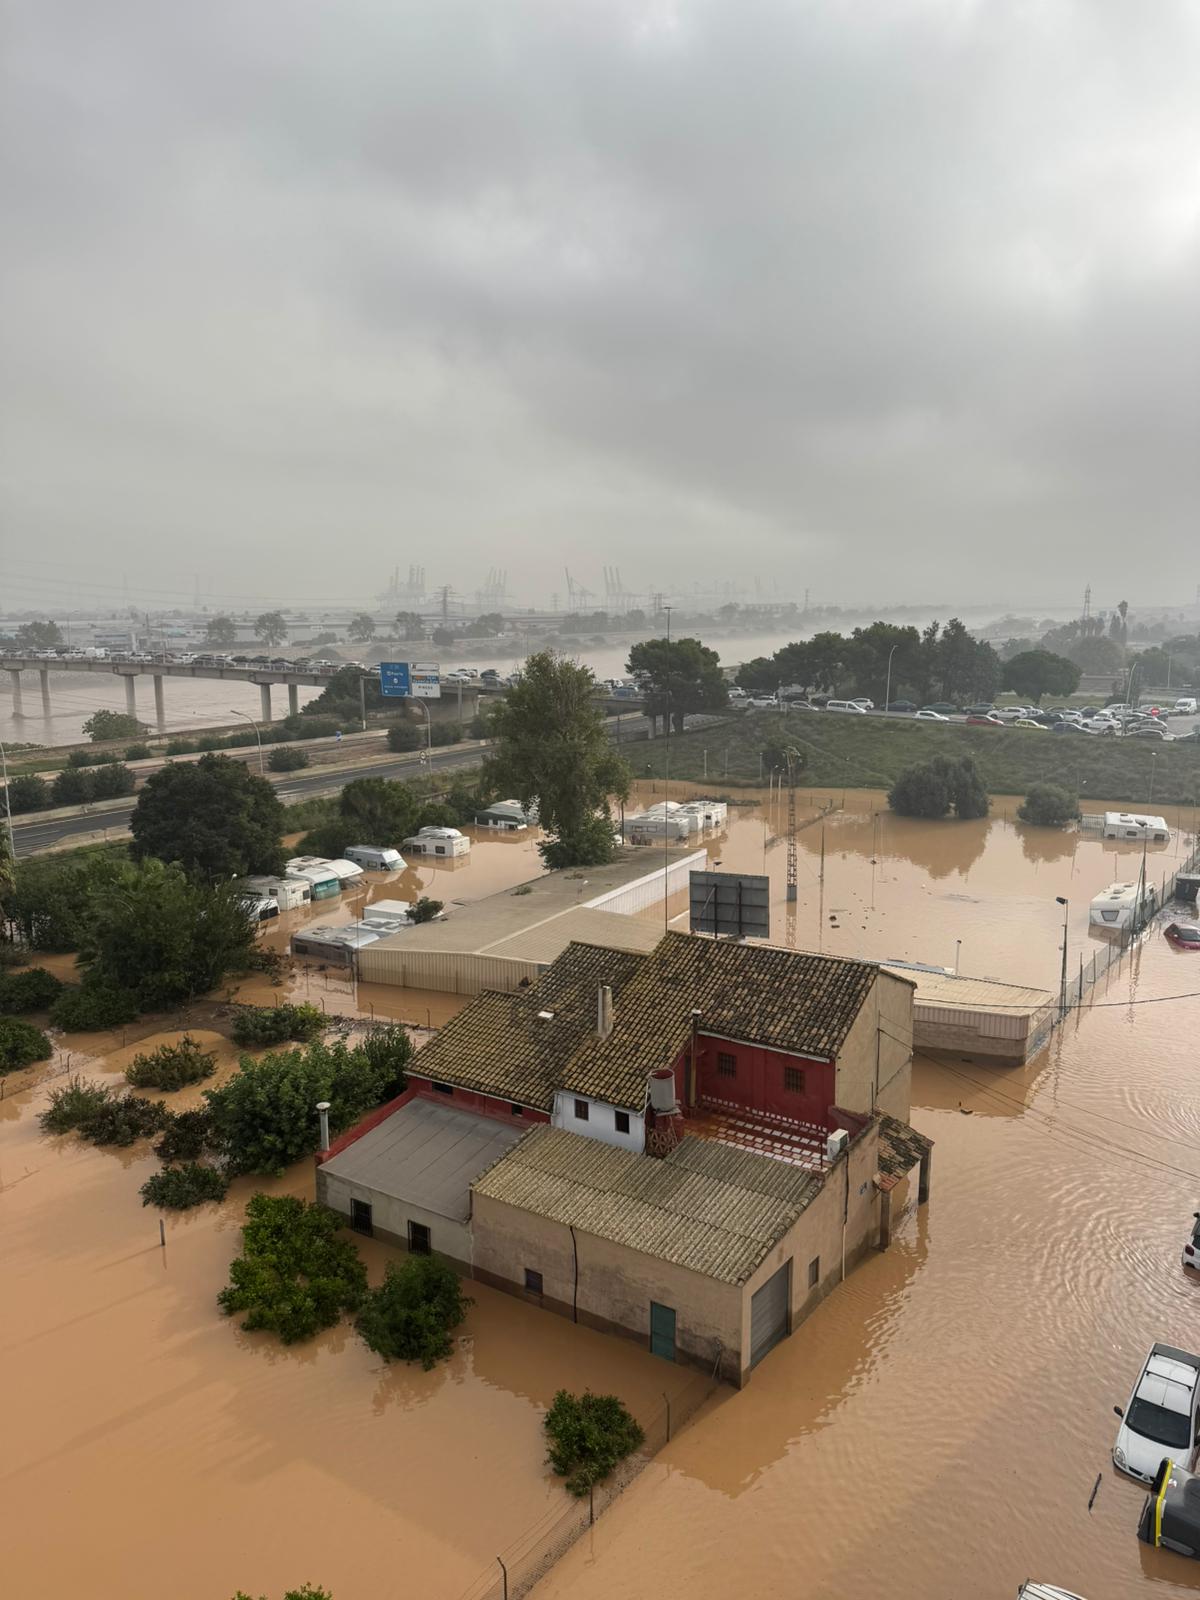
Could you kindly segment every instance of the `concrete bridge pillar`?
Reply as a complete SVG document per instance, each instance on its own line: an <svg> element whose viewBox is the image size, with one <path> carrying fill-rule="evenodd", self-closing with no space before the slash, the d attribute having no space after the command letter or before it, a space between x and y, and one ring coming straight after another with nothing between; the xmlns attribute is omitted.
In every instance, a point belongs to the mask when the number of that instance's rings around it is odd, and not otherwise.
<svg viewBox="0 0 1200 1600"><path fill-rule="evenodd" d="M24 718L23 706L21 678L19 669L9 669L12 686L12 714L14 718Z"/></svg>
<svg viewBox="0 0 1200 1600"><path fill-rule="evenodd" d="M154 675L153 680L155 711L157 731L161 734L166 732L164 689L164 680L162 675Z"/></svg>
<svg viewBox="0 0 1200 1600"><path fill-rule="evenodd" d="M51 707L49 683L49 672L47 668L40 668L39 673L43 716L48 720L51 715Z"/></svg>
<svg viewBox="0 0 1200 1600"><path fill-rule="evenodd" d="M299 704L298 685L294 683L288 683L288 692L289 714L295 717L299 712Z"/></svg>
<svg viewBox="0 0 1200 1600"><path fill-rule="evenodd" d="M136 694L135 684L136 680L134 674L124 676L127 714L136 717L137 713Z"/></svg>
<svg viewBox="0 0 1200 1600"><path fill-rule="evenodd" d="M267 683L260 683L261 719L264 724L270 724L272 718L271 701L271 685Z"/></svg>

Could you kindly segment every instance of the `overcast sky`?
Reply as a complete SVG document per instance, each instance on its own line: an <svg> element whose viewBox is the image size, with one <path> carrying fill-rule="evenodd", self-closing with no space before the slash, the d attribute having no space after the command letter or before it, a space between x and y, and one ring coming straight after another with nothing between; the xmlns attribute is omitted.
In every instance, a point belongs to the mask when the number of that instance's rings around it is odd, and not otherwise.
<svg viewBox="0 0 1200 1600"><path fill-rule="evenodd" d="M524 595L564 594L563 568L600 593L604 565L619 565L628 588L679 594L712 577L823 600L1071 600L1090 578L1101 606L1123 595L1191 600L1200 573L1200 7L1187 0L482 0L7 0L4 156L4 604L130 597L150 606L176 599L365 600L411 561L470 596L493 565Z"/></svg>

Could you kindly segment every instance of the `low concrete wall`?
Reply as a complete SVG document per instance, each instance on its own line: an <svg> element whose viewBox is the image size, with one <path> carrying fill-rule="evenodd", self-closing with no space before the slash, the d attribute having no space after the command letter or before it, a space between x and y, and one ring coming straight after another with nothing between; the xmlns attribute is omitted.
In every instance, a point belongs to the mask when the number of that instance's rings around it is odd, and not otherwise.
<svg viewBox="0 0 1200 1600"><path fill-rule="evenodd" d="M368 946L358 953L358 976L363 981L473 996L485 988L506 991L516 990L524 979L534 983L542 970L538 963L521 959L447 950L411 951L401 947L381 948Z"/></svg>

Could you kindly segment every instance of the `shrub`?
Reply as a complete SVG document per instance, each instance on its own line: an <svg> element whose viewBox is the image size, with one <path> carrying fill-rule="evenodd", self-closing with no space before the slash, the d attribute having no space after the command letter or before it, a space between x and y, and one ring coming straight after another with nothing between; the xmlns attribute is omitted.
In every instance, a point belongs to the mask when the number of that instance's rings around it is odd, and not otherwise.
<svg viewBox="0 0 1200 1600"><path fill-rule="evenodd" d="M132 794L137 786L134 774L123 763L113 762L100 767L93 776L92 798L96 800L122 797Z"/></svg>
<svg viewBox="0 0 1200 1600"><path fill-rule="evenodd" d="M428 897L420 897L414 905L411 912L411 918L413 922L418 924L427 922L436 918L444 910L444 903Z"/></svg>
<svg viewBox="0 0 1200 1600"><path fill-rule="evenodd" d="M1016 814L1021 821L1036 825L1061 827L1078 816L1078 804L1076 796L1065 788L1050 784L1032 784Z"/></svg>
<svg viewBox="0 0 1200 1600"><path fill-rule="evenodd" d="M455 722L433 723L430 732L430 741L433 747L452 745L463 741L466 736L464 729L461 725Z"/></svg>
<svg viewBox="0 0 1200 1600"><path fill-rule="evenodd" d="M68 766L57 774L51 786L51 802L54 807L88 803L92 799L94 782L93 774L74 766Z"/></svg>
<svg viewBox="0 0 1200 1600"><path fill-rule="evenodd" d="M243 1047L274 1045L290 1041L309 1042L318 1037L328 1025L328 1018L319 1008L309 1004L284 1004L274 1007L239 1007L234 1018L231 1031L234 1042Z"/></svg>
<svg viewBox="0 0 1200 1600"><path fill-rule="evenodd" d="M424 747L426 739L425 729L410 721L398 721L390 725L387 731L387 745L389 750L396 753L410 752Z"/></svg>
<svg viewBox="0 0 1200 1600"><path fill-rule="evenodd" d="M0 1013L25 1013L44 1010L50 1007L65 986L54 974L41 967L35 967L0 977Z"/></svg>
<svg viewBox="0 0 1200 1600"><path fill-rule="evenodd" d="M415 1255L398 1264L389 1262L383 1283L367 1295L356 1321L357 1331L371 1350L387 1359L418 1360L427 1371L452 1353L451 1331L461 1324L472 1301L463 1294L460 1277L443 1261L433 1256Z"/></svg>
<svg viewBox="0 0 1200 1600"><path fill-rule="evenodd" d="M186 1033L176 1044L165 1044L146 1054L137 1054L125 1073L126 1082L135 1087L174 1091L213 1076L216 1070L216 1051L206 1051Z"/></svg>
<svg viewBox="0 0 1200 1600"><path fill-rule="evenodd" d="M241 1326L248 1331L262 1329L274 1332L287 1344L302 1340L337 1322L342 1313L358 1309L366 1290L366 1271L353 1245L339 1237L339 1219L331 1212L293 1197L258 1194L251 1198L242 1232L242 1254L231 1263L229 1284L217 1297L225 1315L246 1314Z"/></svg>
<svg viewBox="0 0 1200 1600"><path fill-rule="evenodd" d="M51 803L51 790L45 780L36 775L23 775L12 778L9 782L7 792L8 805L13 814L28 812L47 808Z"/></svg>
<svg viewBox="0 0 1200 1600"><path fill-rule="evenodd" d="M52 1046L46 1035L33 1024L18 1018L6 1017L0 1019L0 1075L28 1066L38 1061L48 1059L52 1053Z"/></svg>
<svg viewBox="0 0 1200 1600"><path fill-rule="evenodd" d="M68 766L73 768L94 767L98 765L107 758L104 753L94 749L77 749L69 752L67 760Z"/></svg>
<svg viewBox="0 0 1200 1600"><path fill-rule="evenodd" d="M642 1445L645 1433L619 1399L612 1395L595 1395L586 1390L581 1397L560 1389L544 1419L544 1426L549 1442L547 1460L554 1472L565 1479L565 1486L572 1495L580 1498L596 1483L602 1481L623 1459Z"/></svg>
<svg viewBox="0 0 1200 1600"><path fill-rule="evenodd" d="M169 740L166 746L165 753L168 757L194 753L198 746L192 741L181 738Z"/></svg>
<svg viewBox="0 0 1200 1600"><path fill-rule="evenodd" d="M94 742L133 737L146 731L145 725L138 721L136 717L108 709L102 709L95 712L83 725L82 730Z"/></svg>
<svg viewBox="0 0 1200 1600"><path fill-rule="evenodd" d="M126 761L140 760L152 757L153 753L152 749L148 744L136 743L125 748L124 757Z"/></svg>
<svg viewBox="0 0 1200 1600"><path fill-rule="evenodd" d="M224 737L217 735L205 735L198 738L195 742L197 751L207 753L219 751L224 748L225 742Z"/></svg>
<svg viewBox="0 0 1200 1600"><path fill-rule="evenodd" d="M300 1588L286 1591L281 1600L333 1600L332 1593L322 1588L312 1586L307 1583ZM240 1590L233 1596L233 1600L253 1600L253 1597ZM268 1600L268 1596L260 1596L257 1600Z"/></svg>
<svg viewBox="0 0 1200 1600"><path fill-rule="evenodd" d="M66 1083L51 1090L47 1108L38 1116L42 1131L49 1133L63 1133L79 1128L100 1110L111 1094L108 1086L73 1075Z"/></svg>
<svg viewBox="0 0 1200 1600"><path fill-rule="evenodd" d="M127 1146L162 1129L169 1115L163 1102L148 1100L132 1094L110 1094L76 1127L83 1138L97 1145Z"/></svg>
<svg viewBox="0 0 1200 1600"><path fill-rule="evenodd" d="M951 807L960 819L986 817L990 800L972 756L949 757L940 755L925 763L913 765L902 771L889 791L888 800L891 809L901 815L926 818L943 818Z"/></svg>
<svg viewBox="0 0 1200 1600"><path fill-rule="evenodd" d="M140 1014L136 997L126 990L99 983L86 983L81 986L64 988L50 1009L50 1022L68 1032L93 1032L107 1030L134 1020Z"/></svg>
<svg viewBox="0 0 1200 1600"><path fill-rule="evenodd" d="M184 1210L207 1201L218 1201L224 1198L229 1186L228 1180L217 1168L192 1161L181 1166L165 1168L144 1183L140 1190L144 1205L154 1205L163 1209Z"/></svg>
<svg viewBox="0 0 1200 1600"><path fill-rule="evenodd" d="M288 747L281 747L271 752L267 764L271 771L284 772L299 770L309 766L309 758L306 752Z"/></svg>
<svg viewBox="0 0 1200 1600"><path fill-rule="evenodd" d="M195 1161L210 1148L212 1117L208 1106L172 1114L166 1123L161 1137L154 1146L154 1153L165 1163Z"/></svg>

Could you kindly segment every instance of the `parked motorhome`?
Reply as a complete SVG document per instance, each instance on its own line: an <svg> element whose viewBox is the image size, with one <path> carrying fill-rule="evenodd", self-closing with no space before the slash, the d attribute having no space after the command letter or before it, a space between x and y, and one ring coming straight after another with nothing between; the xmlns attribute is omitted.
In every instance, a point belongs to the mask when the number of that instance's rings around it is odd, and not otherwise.
<svg viewBox="0 0 1200 1600"><path fill-rule="evenodd" d="M294 955L311 957L339 965L351 966L356 950L375 942L383 935L383 931L357 923L338 926L312 926L299 931L291 937L291 950Z"/></svg>
<svg viewBox="0 0 1200 1600"><path fill-rule="evenodd" d="M1157 843L1170 842L1171 831L1164 817L1146 814L1109 811L1104 813L1103 837L1107 839L1142 840Z"/></svg>
<svg viewBox="0 0 1200 1600"><path fill-rule="evenodd" d="M471 840L457 828L429 826L420 829L418 833L403 840L402 846L410 855L431 857L452 858L465 857L470 853Z"/></svg>
<svg viewBox="0 0 1200 1600"><path fill-rule="evenodd" d="M626 836L632 844L646 844L661 841L686 841L703 831L704 824L701 816L673 802L662 802L625 818Z"/></svg>
<svg viewBox="0 0 1200 1600"><path fill-rule="evenodd" d="M339 875L331 870L329 862L312 857L295 857L286 862L285 867L287 874L307 881L311 887L311 896L313 900L335 897L341 893L342 881Z"/></svg>
<svg viewBox="0 0 1200 1600"><path fill-rule="evenodd" d="M480 826L499 831L519 831L527 829L532 819L516 799L510 799L497 802L476 814L476 823Z"/></svg>
<svg viewBox="0 0 1200 1600"><path fill-rule="evenodd" d="M401 871L405 869L406 863L399 851L391 847L386 847L363 845L346 846L345 856L347 860L365 870L380 871Z"/></svg>
<svg viewBox="0 0 1200 1600"><path fill-rule="evenodd" d="M679 808L686 813L697 815L700 819L703 827L715 829L724 827L727 823L728 805L722 801L703 798L688 801Z"/></svg>
<svg viewBox="0 0 1200 1600"><path fill-rule="evenodd" d="M373 902L363 909L363 920L369 923L396 921L406 922L411 919L412 903L401 899L382 899Z"/></svg>
<svg viewBox="0 0 1200 1600"><path fill-rule="evenodd" d="M280 915L279 904L272 898L252 891L241 894L239 898L250 921L259 923L276 918Z"/></svg>
<svg viewBox="0 0 1200 1600"><path fill-rule="evenodd" d="M281 912L298 908L310 902L312 895L312 886L309 880L294 876L251 875L237 881L237 888L273 899Z"/></svg>
<svg viewBox="0 0 1200 1600"><path fill-rule="evenodd" d="M1120 931L1132 930L1157 911L1157 892L1153 885L1136 882L1116 882L1092 899L1089 915L1089 923L1092 928Z"/></svg>

